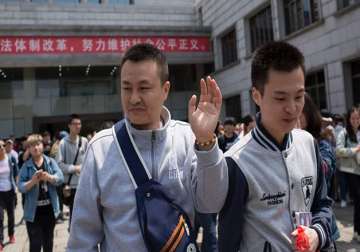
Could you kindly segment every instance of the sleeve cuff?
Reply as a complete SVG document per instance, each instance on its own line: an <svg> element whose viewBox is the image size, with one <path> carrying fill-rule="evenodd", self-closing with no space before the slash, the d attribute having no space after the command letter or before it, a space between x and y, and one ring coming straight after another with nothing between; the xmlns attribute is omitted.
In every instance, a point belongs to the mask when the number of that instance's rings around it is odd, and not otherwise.
<svg viewBox="0 0 360 252"><path fill-rule="evenodd" d="M323 248L325 245L326 241L326 237L325 232L321 224L318 223L311 226L311 228L315 230L317 232L319 239L319 249Z"/></svg>
<svg viewBox="0 0 360 252"><path fill-rule="evenodd" d="M221 159L221 155L220 152L223 153L219 150L218 143L218 142L217 139L214 145L210 150L206 151L201 151L196 149L194 145L194 147L196 156L197 156L199 162L200 162L206 166L211 165L217 164Z"/></svg>

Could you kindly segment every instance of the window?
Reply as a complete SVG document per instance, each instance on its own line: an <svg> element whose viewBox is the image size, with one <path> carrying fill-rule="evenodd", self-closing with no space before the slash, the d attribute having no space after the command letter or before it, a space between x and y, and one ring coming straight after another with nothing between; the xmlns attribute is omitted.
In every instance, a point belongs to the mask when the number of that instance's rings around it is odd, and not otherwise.
<svg viewBox="0 0 360 252"><path fill-rule="evenodd" d="M241 100L240 95L236 95L225 99L226 116L229 117L233 117L237 119L239 121L241 118Z"/></svg>
<svg viewBox="0 0 360 252"><path fill-rule="evenodd" d="M232 63L237 61L237 48L236 37L236 33L235 29L233 29L221 38L222 53L222 57L223 67L228 65Z"/></svg>
<svg viewBox="0 0 360 252"><path fill-rule="evenodd" d="M327 109L327 102L326 97L327 97L326 93L325 78L324 72L325 71L321 70L310 74L306 76L306 81L305 86L306 92L310 95L314 102L319 108L320 110L323 109Z"/></svg>
<svg viewBox="0 0 360 252"><path fill-rule="evenodd" d="M284 0L285 24L286 35L290 34L303 28L319 20L319 7L318 0Z"/></svg>
<svg viewBox="0 0 360 252"><path fill-rule="evenodd" d="M337 0L338 4L338 9L342 9L352 5L360 3L360 0Z"/></svg>
<svg viewBox="0 0 360 252"><path fill-rule="evenodd" d="M249 23L250 23L251 43L251 52L255 51L258 47L266 43L274 40L273 37L273 30L272 21L271 8L269 5L268 7L262 10L254 16L250 18Z"/></svg>
<svg viewBox="0 0 360 252"><path fill-rule="evenodd" d="M354 99L353 104L356 106L360 104L360 60L351 63L352 85L353 99Z"/></svg>

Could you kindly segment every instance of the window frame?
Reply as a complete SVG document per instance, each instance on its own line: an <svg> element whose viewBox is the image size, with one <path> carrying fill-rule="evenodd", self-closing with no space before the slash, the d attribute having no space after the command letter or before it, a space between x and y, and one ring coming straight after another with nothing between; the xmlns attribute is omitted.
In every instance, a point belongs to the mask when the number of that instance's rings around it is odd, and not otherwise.
<svg viewBox="0 0 360 252"><path fill-rule="evenodd" d="M327 85L327 81L325 68L320 68L315 70L311 71L306 74L305 83L305 91L309 94L316 105L318 106L319 110L327 110L329 106L329 103L327 97L328 97L327 92L328 94ZM310 86L308 86L309 78L312 78L311 77L315 78L315 82ZM318 75L322 73L323 83L319 83L319 77ZM325 97L324 103L325 102L324 106L322 106L321 101L321 97ZM311 91L309 90L315 90L316 96L316 97L313 96ZM321 93L321 89L325 90L323 92L325 93Z"/></svg>
<svg viewBox="0 0 360 252"><path fill-rule="evenodd" d="M273 16L271 3L269 3L259 9L253 14L247 18L248 27L249 45L249 52L252 53L260 46L264 44L269 42L274 41L274 35ZM269 31L265 31L265 37L270 36L270 40L264 40L259 43L254 42L253 38L257 35L254 36L254 29L252 29L253 26L251 21L257 18L261 15L267 15L266 11L270 11L270 15L271 33L267 34L268 32ZM267 18L269 17L265 17L265 19L261 20L262 22L267 21L268 21ZM262 24L266 26L266 22ZM269 26L268 28L267 26L265 30L268 30ZM260 36L263 37L264 33Z"/></svg>
<svg viewBox="0 0 360 252"><path fill-rule="evenodd" d="M305 6L303 0L282 0L282 10L284 14L283 17L284 26L284 30L285 36L288 36L295 33L305 29L316 23L320 21L322 17L321 12L321 0L304 0L305 2L306 6ZM305 16L305 11L304 11L307 5L308 9L308 17Z"/></svg>
<svg viewBox="0 0 360 252"><path fill-rule="evenodd" d="M225 32L220 36L219 37L221 52L221 66L224 67L231 65L239 61L238 54L238 44L236 28L237 27L233 26ZM235 39L234 41L230 41L230 39L225 37L230 35L234 34ZM228 43L225 44L224 42L229 42L229 41L233 44L230 47Z"/></svg>

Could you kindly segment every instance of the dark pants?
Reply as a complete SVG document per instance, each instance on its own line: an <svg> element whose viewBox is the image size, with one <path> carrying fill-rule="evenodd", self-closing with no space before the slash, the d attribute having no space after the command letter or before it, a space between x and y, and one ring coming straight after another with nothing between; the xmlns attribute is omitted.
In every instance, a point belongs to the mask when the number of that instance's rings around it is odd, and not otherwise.
<svg viewBox="0 0 360 252"><path fill-rule="evenodd" d="M348 173L346 173L339 171L338 174L340 189L340 199L346 201L348 190Z"/></svg>
<svg viewBox="0 0 360 252"><path fill-rule="evenodd" d="M216 234L216 218L217 214L204 214L196 212L195 219L195 234L197 234L200 227L203 227L203 240L201 246L201 251L204 252L217 252L218 250L218 244Z"/></svg>
<svg viewBox="0 0 360 252"><path fill-rule="evenodd" d="M59 203L60 215L58 216L63 217L63 192L62 194L63 185L59 185L61 186L57 186L56 188L59 200Z"/></svg>
<svg viewBox="0 0 360 252"><path fill-rule="evenodd" d="M353 196L354 206L354 231L360 234L360 185L360 175L348 174L349 187L351 192Z"/></svg>
<svg viewBox="0 0 360 252"><path fill-rule="evenodd" d="M44 252L52 252L53 248L53 243L55 223L55 218L53 212L49 211L48 213L44 214L38 214L37 212L35 217L34 222L26 222L26 226L30 244L30 252L40 252L42 247Z"/></svg>
<svg viewBox="0 0 360 252"><path fill-rule="evenodd" d="M77 189L71 189L71 197L69 207L70 214L69 219L69 231L70 231L72 216L74 201L76 190Z"/></svg>
<svg viewBox="0 0 360 252"><path fill-rule="evenodd" d="M4 192L0 192L0 243L3 244L4 237L3 233L4 229L4 210L6 210L8 218L8 235L13 237L14 233L14 221L15 201L15 194L13 190L12 190Z"/></svg>

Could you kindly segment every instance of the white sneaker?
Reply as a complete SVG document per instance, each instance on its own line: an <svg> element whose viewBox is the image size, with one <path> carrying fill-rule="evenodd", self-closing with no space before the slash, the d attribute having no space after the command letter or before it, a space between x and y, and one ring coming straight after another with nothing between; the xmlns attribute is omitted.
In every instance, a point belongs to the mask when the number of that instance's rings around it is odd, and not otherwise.
<svg viewBox="0 0 360 252"><path fill-rule="evenodd" d="M347 202L345 200L341 200L341 202L340 207L343 208L347 207Z"/></svg>

